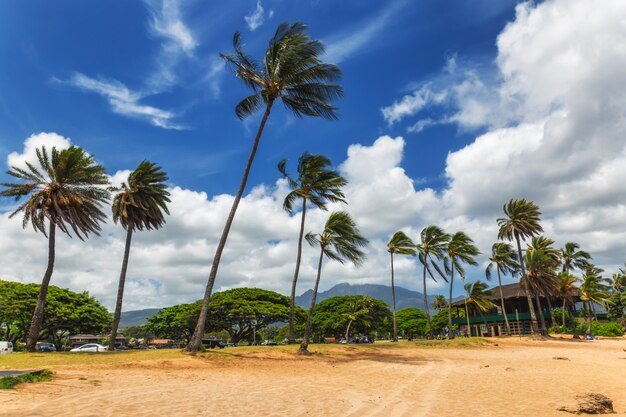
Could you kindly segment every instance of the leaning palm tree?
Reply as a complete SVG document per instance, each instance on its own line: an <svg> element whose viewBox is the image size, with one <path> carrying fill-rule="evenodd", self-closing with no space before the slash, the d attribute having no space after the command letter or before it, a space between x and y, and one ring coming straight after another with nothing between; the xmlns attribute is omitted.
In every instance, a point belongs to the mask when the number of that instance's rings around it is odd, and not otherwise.
<svg viewBox="0 0 626 417"><path fill-rule="evenodd" d="M49 154L45 147L36 150L39 167L34 163L26 162L26 168L12 166L7 173L25 183L2 183L6 188L0 195L14 197L17 202L24 197L28 198L9 216L11 218L23 212L23 227L30 223L36 231L41 232L48 238L48 265L41 284L36 307L33 314L27 338L26 350L34 351L43 320L48 287L54 270L56 233L57 227L64 233L71 237L70 229L82 241L91 233L98 235L100 230L100 222L105 221L106 217L100 206L108 200L109 194L105 187L109 182L104 167L100 165L80 147L73 146L60 151L53 147Z"/></svg>
<svg viewBox="0 0 626 417"><path fill-rule="evenodd" d="M119 222L126 231L126 241L119 281L116 305L109 344L109 351L115 350L115 341L120 320L126 276L133 233L135 231L158 229L162 227L165 222L164 213L170 214L167 207L170 194L165 183L168 179L167 175L154 162L142 161L134 171L130 173L127 183L123 183L119 188L114 188L110 190L119 193L114 196L112 207L114 223Z"/></svg>
<svg viewBox="0 0 626 417"><path fill-rule="evenodd" d="M433 258L444 261L446 248L451 237L436 225L430 225L423 229L420 234L420 243L416 245L419 253L418 257L423 266L423 286L424 308L427 316L427 320L429 327L429 337L433 338L433 328L429 310L426 285L426 272L435 281L437 281L430 267L431 265L443 280L447 282L446 276Z"/></svg>
<svg viewBox="0 0 626 417"><path fill-rule="evenodd" d="M506 326L507 332L510 336L510 326L505 308L502 287L501 274L508 274L512 275L516 273L519 268L519 265L517 255L511 245L503 242L499 242L492 245L492 254L489 260L490 262L485 271L487 280L491 280L491 271L495 268L497 272L500 297L500 303Z"/></svg>
<svg viewBox="0 0 626 417"><path fill-rule="evenodd" d="M331 163L329 159L324 156L305 153L300 156L297 168L298 178L294 179L289 176L286 170L287 159L283 159L278 165L278 169L287 181L292 191L285 197L283 207L289 213L294 212L294 203L298 200L302 201L301 220L297 251L296 264L292 284L290 302L289 333L288 338L289 343L293 343L295 339L294 320L296 290L301 260L307 204L309 203L322 210L326 210L326 201L346 203L342 189L348 182L337 171L330 169Z"/></svg>
<svg viewBox="0 0 626 417"><path fill-rule="evenodd" d="M298 22L293 24L282 23L278 27L265 53L262 64L244 53L240 33L236 32L233 38L234 53L220 55L233 68L234 72L253 93L241 101L236 107L235 112L240 119L244 119L263 107L265 109L246 164L240 185L236 194L214 256L197 324L186 350L193 353L199 349L206 320L209 302L221 258L238 205L243 194L260 139L274 103L280 101L297 117L309 116L336 119L336 108L330 103L343 95L343 89L333 82L341 77L341 70L336 65L321 63L320 58L324 53L324 47L319 41L310 39L305 32L306 28L304 24Z"/></svg>
<svg viewBox="0 0 626 417"><path fill-rule="evenodd" d="M462 264L477 265L475 257L480 254L479 250L474 244L473 240L467 235L464 232L460 231L451 236L446 248L447 255L450 262L449 272L450 271L448 315L448 321L449 337L453 337L452 326L452 294L455 269L464 280L465 276L465 271Z"/></svg>
<svg viewBox="0 0 626 417"><path fill-rule="evenodd" d="M555 293L557 272L558 263L554 261L554 257L542 250L529 247L525 254L523 262L526 268L527 272L525 276L522 280L522 285L530 289L531 293L534 295L536 304L539 314L542 334L547 334L547 329L540 298L541 295L547 299Z"/></svg>
<svg viewBox="0 0 626 417"><path fill-rule="evenodd" d="M562 265L562 272L568 273L575 269L584 270L589 263L592 258L590 254L586 251L580 250L580 246L574 242L567 242L564 247L560 250L560 254Z"/></svg>
<svg viewBox="0 0 626 417"><path fill-rule="evenodd" d="M373 304L373 298L366 296L364 296L349 303L348 310L341 315L348 323L346 329L345 336L345 340L348 341L351 327L356 322L360 322L367 326L369 326L371 322L371 317L370 315Z"/></svg>
<svg viewBox="0 0 626 417"><path fill-rule="evenodd" d="M534 202L523 199L515 200L512 199L502 207L506 217L497 219L497 223L499 227L498 239L505 239L509 241L516 241L518 253L518 259L522 260L523 256L521 246L521 240L538 234L544 230L539 223L541 213L538 206ZM531 316L531 328L533 333L538 333L537 320L531 294L531 289L522 283L529 307L529 311ZM521 280L526 274L524 262L520 262Z"/></svg>
<svg viewBox="0 0 626 417"><path fill-rule="evenodd" d="M394 269L393 254L412 255L416 255L416 250L414 242L402 231L397 231L392 237L387 246L387 250L390 254L391 268L391 280L393 323L393 337L392 341L397 342L398 340L397 334L396 313L395 288L394 275Z"/></svg>
<svg viewBox="0 0 626 417"><path fill-rule="evenodd" d="M487 321L483 313L497 306L488 298L494 295L492 291L487 289L487 285L479 280L475 282L469 282L464 285L465 292L468 305L475 307L479 314L483 319L485 326L489 328Z"/></svg>
<svg viewBox="0 0 626 417"><path fill-rule="evenodd" d="M586 304L588 315L588 326L585 335L591 334L593 315L593 302L605 307L610 297L608 280L602 277L601 274L603 270L592 265L588 265L585 270L582 277L582 282L579 288L581 292L581 300L585 302Z"/></svg>
<svg viewBox="0 0 626 417"><path fill-rule="evenodd" d="M562 326L565 327L566 325L566 311L574 305L575 303L574 299L572 295L572 291L576 288L574 284L579 281L579 279L567 272L562 272L557 276L556 283L556 294L562 298ZM576 331L576 327L574 324L574 332Z"/></svg>
<svg viewBox="0 0 626 417"><path fill-rule="evenodd" d="M553 247L554 240L545 236L534 236L527 248L527 254L532 251L540 251L545 258L542 264L543 274L539 287L536 286L537 282L533 280L528 281L532 288L538 310L542 333L547 334L546 322L541 303L540 296L544 296L548 306L552 323L552 326L556 326L551 299L555 294L555 283L558 267L561 261L561 251ZM531 269L527 265L527 270ZM525 257L525 260L530 258Z"/></svg>
<svg viewBox="0 0 626 417"><path fill-rule="evenodd" d="M305 238L311 246L319 245L320 251L316 281L314 286L310 308L308 312L303 340L298 351L304 354L308 354L308 347L312 323L316 302L324 256L341 263L348 261L352 262L355 266L359 266L364 261L365 256L361 249L369 243L361 234L357 226L348 213L341 211L331 213L321 234L316 234L308 233Z"/></svg>

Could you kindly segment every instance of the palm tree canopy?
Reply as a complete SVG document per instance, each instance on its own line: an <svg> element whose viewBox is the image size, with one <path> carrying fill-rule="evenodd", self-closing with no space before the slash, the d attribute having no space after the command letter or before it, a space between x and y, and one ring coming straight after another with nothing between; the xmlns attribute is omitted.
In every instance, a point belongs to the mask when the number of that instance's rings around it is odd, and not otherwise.
<svg viewBox="0 0 626 417"><path fill-rule="evenodd" d="M444 308L448 306L448 300L443 295L439 294L435 296L435 298L432 303L432 307L436 309L440 309Z"/></svg>
<svg viewBox="0 0 626 417"><path fill-rule="evenodd" d="M466 263L470 265L478 265L474 257L480 254L480 252L478 248L474 245L474 241L467 235L464 232L460 231L452 235L446 247L447 254L453 266L459 273L462 278L466 275L462 264Z"/></svg>
<svg viewBox="0 0 626 417"><path fill-rule="evenodd" d="M433 255L437 259L441 260L445 259L447 245L450 239L450 235L444 232L442 229L435 225L430 225L423 229L420 234L420 242L416 246L419 254L418 257L419 261L428 269L428 260L430 262L442 278L447 281L446 276L439 266L432 259ZM435 279L430 270L428 270L432 278Z"/></svg>
<svg viewBox="0 0 626 417"><path fill-rule="evenodd" d="M361 265L365 258L364 252L360 249L366 246L370 242L361 235L356 224L349 214L343 211L336 211L330 215L321 234L316 234L308 233L305 238L311 246L320 245L324 254L331 259L343 263L347 260L357 266Z"/></svg>
<svg viewBox="0 0 626 417"><path fill-rule="evenodd" d="M568 271L574 268L581 270L584 270L589 263L592 258L590 254L586 251L580 250L580 246L574 242L567 242L564 248L561 249L561 260L563 264L563 270Z"/></svg>
<svg viewBox="0 0 626 417"><path fill-rule="evenodd" d="M524 255L524 260L527 272L526 276L521 280L527 282L535 294L553 295L555 292L557 275L556 270L558 263L551 254L539 249L533 249L529 248Z"/></svg>
<svg viewBox="0 0 626 417"><path fill-rule="evenodd" d="M502 274L516 274L519 269L518 257L516 252L510 244L502 242L497 242L492 245L492 254L489 258L490 263L487 267L485 272L487 280L491 280L491 272L494 267Z"/></svg>
<svg viewBox="0 0 626 417"><path fill-rule="evenodd" d="M17 202L24 197L28 198L9 217L13 217L23 212L23 228L30 222L34 229L47 236L45 219L58 226L63 232L69 235L69 227L81 240L90 233L99 234L101 221L105 221L106 217L100 207L109 199L109 193L105 186L109 184L104 167L96 163L93 157L89 155L80 147L73 146L59 151L54 146L49 154L45 147L35 149L39 166L26 161L26 168L13 167L6 173L16 178L27 182L23 183L2 183L6 188L0 195L14 197Z"/></svg>
<svg viewBox="0 0 626 417"><path fill-rule="evenodd" d="M125 229L130 228L140 230L159 229L165 222L164 213L169 214L167 204L170 200L165 182L169 179L157 164L147 161L142 161L134 171L130 173L128 180L118 188L111 188L115 192L119 192L114 197L112 206L114 223L120 222Z"/></svg>
<svg viewBox="0 0 626 417"><path fill-rule="evenodd" d="M396 231L387 245L387 251L394 254L415 255L417 252L415 244L405 233L401 231Z"/></svg>
<svg viewBox="0 0 626 417"><path fill-rule="evenodd" d="M559 297L564 298L569 305L574 305L574 300L572 296L572 290L576 289L575 284L580 279L572 275L567 272L562 272L556 277L555 284L555 294Z"/></svg>
<svg viewBox="0 0 626 417"><path fill-rule="evenodd" d="M374 300L368 296L363 296L358 299L351 301L348 306L348 311L342 313L342 317L343 317L348 321L354 321L361 320L365 325L369 325L370 321L370 315Z"/></svg>
<svg viewBox="0 0 626 417"><path fill-rule="evenodd" d="M609 285L607 285L608 280L601 276L603 269L595 267L594 265L588 265L585 270L582 277L582 282L579 288L581 292L581 298L582 300L596 303L605 306L610 296L609 291Z"/></svg>
<svg viewBox="0 0 626 417"><path fill-rule="evenodd" d="M332 83L341 78L341 71L336 65L322 63L319 58L325 52L324 47L319 41L310 39L305 32L306 26L299 22L293 24L281 23L269 43L262 64L244 53L240 32L235 32L233 39L234 53L219 55L232 66L235 73L254 93L243 100L236 106L236 114L241 119L251 115L260 108L262 102L268 104L278 99L297 117L310 116L336 119L336 109L330 102L343 96L343 89L337 84Z"/></svg>
<svg viewBox="0 0 626 417"><path fill-rule="evenodd" d="M322 155L304 153L300 156L297 168L298 178L294 179L289 176L286 170L287 159L282 159L278 165L278 169L287 181L292 191L285 197L283 207L287 211L291 213L293 210L293 205L296 200L300 198L304 198L320 209L326 210L326 201L346 203L344 194L341 189L347 184L347 180L334 170L330 169L331 163L329 159Z"/></svg>
<svg viewBox="0 0 626 417"><path fill-rule="evenodd" d="M524 199L514 200L512 199L502 207L506 217L497 219L497 223L500 228L499 230L498 239L505 239L511 241L517 236L522 239L533 236L543 231L542 227L539 223L541 213L538 206L534 202Z"/></svg>
<svg viewBox="0 0 626 417"><path fill-rule="evenodd" d="M464 286L467 296L467 303L475 306L481 311L485 312L497 306L491 301L487 298L493 295L492 291L487 289L487 285L479 280L475 282L467 282Z"/></svg>

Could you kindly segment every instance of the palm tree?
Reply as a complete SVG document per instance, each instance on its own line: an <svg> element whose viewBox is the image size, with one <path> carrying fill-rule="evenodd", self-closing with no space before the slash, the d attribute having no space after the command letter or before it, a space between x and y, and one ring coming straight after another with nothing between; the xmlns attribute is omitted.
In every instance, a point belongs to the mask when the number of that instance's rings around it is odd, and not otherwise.
<svg viewBox="0 0 626 417"><path fill-rule="evenodd" d="M504 315L507 330L507 334L511 334L510 326L504 304L504 300L502 288L501 275L511 274L512 275L516 273L519 268L519 265L517 255L511 245L503 242L499 242L492 245L492 255L489 259L490 262L485 271L487 280L491 280L491 271L495 268L497 272L500 297L500 301L503 317Z"/></svg>
<svg viewBox="0 0 626 417"><path fill-rule="evenodd" d="M455 269L463 280L465 277L465 272L463 267L463 263L471 265L478 265L474 257L480 254L479 250L474 244L473 240L467 235L464 232L460 231L451 236L446 249L447 255L450 261L450 273L448 321L449 337L453 337L452 326L452 294Z"/></svg>
<svg viewBox="0 0 626 417"><path fill-rule="evenodd" d="M393 337L392 341L397 342L398 340L397 334L396 313L395 290L393 254L397 254L410 255L414 256L416 253L415 243L402 231L397 231L392 237L387 246L387 250L390 254L391 268L391 279L393 322Z"/></svg>
<svg viewBox="0 0 626 417"><path fill-rule="evenodd" d="M475 282L469 282L464 285L467 303L472 306L474 306L484 321L485 326L490 329L483 313L497 306L488 298L494 295L492 291L487 289L487 285L479 280Z"/></svg>
<svg viewBox="0 0 626 417"><path fill-rule="evenodd" d="M371 323L370 316L371 309L373 305L373 299L367 296L363 296L363 297L351 302L348 307L348 311L342 314L342 317L348 322L345 335L345 340L348 341L351 327L354 322L360 321L367 326Z"/></svg>
<svg viewBox="0 0 626 417"><path fill-rule="evenodd" d="M574 300L572 296L572 291L576 288L574 284L580 280L576 277L572 276L569 272L562 272L557 276L556 283L556 294L562 298L562 324L564 328L566 325L566 310L574 305ZM574 324L574 332L576 332L576 327Z"/></svg>
<svg viewBox="0 0 626 417"><path fill-rule="evenodd" d="M555 293L557 270L558 265L553 256L540 249L534 249L529 246L524 257L524 264L528 272L522 280L522 285L530 289L535 298L536 304L539 311L542 335L548 334L540 300L541 295L548 298Z"/></svg>
<svg viewBox="0 0 626 417"><path fill-rule="evenodd" d="M498 239L505 239L509 241L516 241L518 253L518 259L523 260L521 245L521 240L535 235L543 231L542 227L539 223L541 213L538 206L534 202L523 199L515 200L512 199L502 207L506 217L497 219L497 223L499 227ZM533 334L538 332L537 320L532 300L531 292L529 287L522 283L526 296L531 317L531 327ZM526 274L524 262L520 262L521 279L523 279Z"/></svg>
<svg viewBox="0 0 626 417"><path fill-rule="evenodd" d="M324 256L341 263L348 261L352 262L356 266L360 266L365 257L361 249L369 243L360 233L358 227L348 213L341 211L331 213L321 234L316 234L308 233L305 238L311 246L319 245L320 249L320 254L316 279L313 292L310 308L308 312L305 330L302 342L300 346L299 352L303 354L308 354L308 347L313 315L315 310L316 298L319 286L322 265Z"/></svg>
<svg viewBox="0 0 626 417"><path fill-rule="evenodd" d="M45 147L36 150L39 167L26 161L26 168L13 167L6 173L26 183L2 183L6 188L0 195L14 197L17 202L24 197L28 198L9 217L13 217L23 212L23 227L30 223L36 231L43 233L48 239L48 265L41 284L36 307L33 314L27 338L26 350L34 351L42 325L48 288L54 268L56 233L57 227L64 233L71 237L70 228L79 239L84 240L90 233L99 234L101 221L105 221L106 217L100 206L108 200L109 194L105 187L109 182L104 167L96 163L93 157L89 155L80 147L73 146L60 151L53 147L49 154Z"/></svg>
<svg viewBox="0 0 626 417"><path fill-rule="evenodd" d="M588 312L588 327L585 333L587 337L591 332L593 316L593 308L592 304L595 303L605 307L607 302L610 297L609 290L608 280L602 277L601 274L603 270L592 265L588 265L585 270L582 277L582 282L579 288L581 292L581 298L586 304Z"/></svg>
<svg viewBox="0 0 626 417"><path fill-rule="evenodd" d="M576 243L572 242L567 242L562 250L561 248L560 254L562 265L562 272L571 272L575 268L580 270L584 270L589 263L592 258L590 254L586 251L580 250L580 246Z"/></svg>
<svg viewBox="0 0 626 417"><path fill-rule="evenodd" d="M321 155L313 155L305 153L300 156L297 166L298 178L294 179L289 176L286 170L287 159L283 159L278 165L278 169L287 181L292 190L285 198L283 207L287 212L293 213L295 200L302 199L301 221L298 244L296 263L291 291L290 306L289 331L288 342L293 343L295 339L294 320L296 289L301 260L307 202L322 210L326 210L326 201L346 203L341 188L347 184L346 180L334 170L330 169L331 163L327 158Z"/></svg>
<svg viewBox="0 0 626 417"><path fill-rule="evenodd" d="M186 350L193 353L199 349L206 320L209 302L221 258L236 211L246 186L249 173L266 123L275 102L280 101L297 117L309 116L336 119L336 108L330 103L343 95L343 89L339 85L332 83L341 77L341 70L335 65L322 63L319 58L324 52L324 47L319 41L310 39L305 32L306 28L304 24L298 22L293 24L282 23L278 27L268 46L261 65L243 52L240 33L236 32L233 38L234 53L220 56L233 68L234 72L253 93L238 104L235 111L239 118L243 119L253 114L263 106L265 110L248 158L240 185L235 197L214 256L197 324Z"/></svg>
<svg viewBox="0 0 626 417"><path fill-rule="evenodd" d="M170 194L165 183L168 179L167 175L154 163L143 160L129 176L127 183L123 183L120 188L114 188L110 190L119 193L114 196L112 207L114 223L119 222L126 231L126 241L118 288L116 305L109 344L109 351L115 351L115 340L121 316L122 304L132 236L134 231L158 229L165 223L164 212L169 214L167 206Z"/></svg>
<svg viewBox="0 0 626 417"><path fill-rule="evenodd" d="M420 236L420 242L417 246L419 253L419 259L423 266L423 285L424 307L427 317L429 328L429 337L433 338L433 328L428 305L426 283L426 273L428 272L433 281L437 281L430 267L431 264L438 274L447 282L447 278L441 269L434 260L433 257L439 260L444 260L446 248L451 237L436 225L430 225L422 230Z"/></svg>
<svg viewBox="0 0 626 417"><path fill-rule="evenodd" d="M431 305L434 309L444 309L442 308L448 307L448 300L446 300L445 296L441 295L442 294L437 294L434 299Z"/></svg>

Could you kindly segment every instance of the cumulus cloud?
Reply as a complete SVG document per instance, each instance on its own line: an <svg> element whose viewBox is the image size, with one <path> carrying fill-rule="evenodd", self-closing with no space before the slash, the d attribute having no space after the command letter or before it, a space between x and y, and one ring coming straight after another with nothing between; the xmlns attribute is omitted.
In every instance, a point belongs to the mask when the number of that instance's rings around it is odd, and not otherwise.
<svg viewBox="0 0 626 417"><path fill-rule="evenodd" d="M248 15L244 16L244 19L248 27L252 32L264 24L265 20L271 18L275 12L273 10L269 10L266 14L260 0L258 0L256 4L256 8Z"/></svg>
<svg viewBox="0 0 626 417"><path fill-rule="evenodd" d="M7 158L7 166L26 167L25 162L35 163L37 161L36 152L36 148L46 147L49 152L54 147L59 150L65 149L71 147L71 140L53 132L42 132L37 134L33 134L24 141L24 149L20 152L10 152Z"/></svg>

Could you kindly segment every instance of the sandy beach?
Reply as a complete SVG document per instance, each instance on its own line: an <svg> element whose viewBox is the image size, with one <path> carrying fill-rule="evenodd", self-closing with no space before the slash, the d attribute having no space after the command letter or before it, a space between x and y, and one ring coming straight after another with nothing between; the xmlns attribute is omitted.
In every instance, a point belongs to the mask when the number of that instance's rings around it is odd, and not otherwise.
<svg viewBox="0 0 626 417"><path fill-rule="evenodd" d="M389 344L366 346L312 346L313 357L302 357L294 354L295 347L234 348L192 357L169 351L167 359L161 359L161 352L145 352L138 361L126 361L130 356L109 359L112 355L101 355L96 363L64 365L55 362L45 366L55 372L53 381L34 384L23 384L13 391L0 391L0 415L5 416L182 416L461 416L567 416L557 407L575 404L574 396L588 392L602 393L612 399L618 415L626 413L626 339L587 342L549 341L512 338L508 339L488 339L476 344L443 347L404 342L395 347ZM38 355L38 365L46 361L45 355ZM7 369L7 363L0 360L0 369ZM150 353L159 359L150 359Z"/></svg>

